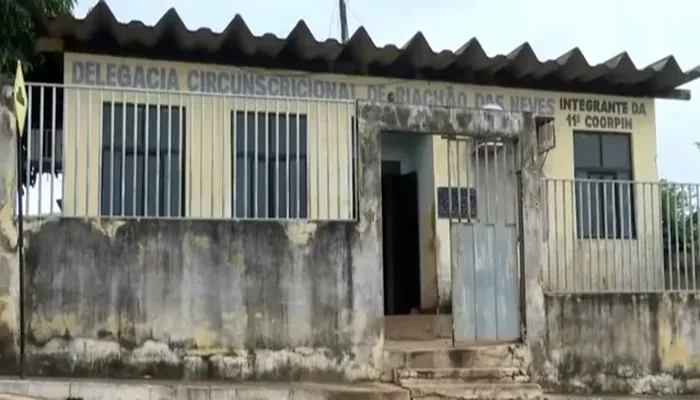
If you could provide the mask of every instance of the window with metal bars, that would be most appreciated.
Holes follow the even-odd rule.
[[[186,112],[185,107],[105,102],[102,106],[102,144],[100,194],[100,213],[104,216],[134,216],[145,217],[184,216],[185,209],[183,184],[185,168],[184,151],[185,120]]]
[[[232,174],[234,181],[234,192],[232,203],[234,217],[241,218],[286,219],[308,218],[307,116],[303,114],[268,112],[234,111],[232,115],[232,155],[233,153]]]
[[[574,136],[575,194],[577,237],[582,238],[602,239],[609,238],[636,238],[636,219],[634,203],[634,185],[630,182],[632,178],[630,135],[622,133],[589,132],[575,131]]]

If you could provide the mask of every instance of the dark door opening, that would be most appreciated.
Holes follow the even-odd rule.
[[[382,205],[383,227],[383,257],[384,303],[385,315],[401,315],[410,314],[413,309],[420,309],[420,265],[419,242],[418,213],[418,188],[416,171],[401,175],[400,163],[395,161],[382,161]]]

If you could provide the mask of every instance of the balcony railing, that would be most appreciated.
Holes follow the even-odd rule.
[[[685,184],[665,182],[644,182],[601,180],[550,180],[543,181],[543,229],[544,241],[543,278],[545,289],[550,292],[574,293],[583,292],[631,292],[700,291],[700,184]]]
[[[21,204],[26,215],[58,214],[70,217],[129,217],[303,220],[353,220],[356,216],[356,146],[354,123],[354,102],[346,101],[215,95],[211,94],[117,89],[65,85],[29,84],[27,128],[23,140],[26,151],[20,177],[26,189]]]

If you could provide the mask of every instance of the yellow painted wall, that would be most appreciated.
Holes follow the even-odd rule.
[[[185,190],[186,216],[197,218],[229,218],[232,214],[231,206],[234,193],[232,186],[231,165],[231,111],[273,111],[308,114],[308,164],[310,193],[308,197],[312,218],[317,219],[349,219],[351,207],[351,182],[349,154],[350,138],[349,134],[350,114],[355,105],[349,101],[322,101],[280,100],[258,97],[235,97],[216,94],[203,95],[163,90],[126,90],[111,88],[81,88],[74,86],[66,89],[66,132],[64,140],[64,215],[95,216],[99,214],[99,172],[101,102],[120,102],[184,107],[186,115],[185,130]],[[123,65],[125,60],[66,54],[66,82],[73,82],[71,63],[76,59],[97,60],[103,65],[114,63]],[[177,79],[185,82],[188,66],[169,63],[154,63],[159,68],[177,67]],[[147,61],[133,60],[130,65],[149,65]],[[329,135],[317,134],[325,130]]]
[[[643,291],[660,289],[663,285],[662,264],[660,199],[658,193],[658,182],[654,104],[653,100],[635,100],[617,99],[629,104],[643,104],[647,115],[631,115],[633,130],[623,129],[618,130],[588,129],[594,131],[630,133],[633,179],[641,183],[634,183],[631,189],[634,195],[636,214],[630,217],[635,218],[637,234],[635,239],[612,239],[602,240],[577,238],[574,195],[574,187],[571,181],[549,182],[544,192],[543,201],[544,215],[549,216],[544,222],[543,232],[548,240],[545,244],[543,263],[543,276],[546,288],[555,291]],[[570,114],[560,111],[555,116],[556,148],[548,154],[545,170],[546,177],[556,179],[572,179],[574,171],[573,129],[569,125],[566,117]],[[581,119],[593,116],[589,113],[581,113]]]
[[[264,70],[108,57],[67,53],[65,57],[65,83],[72,86],[66,92],[66,129],[64,151],[64,215],[98,215],[99,197],[99,147],[100,102],[112,99],[177,105],[182,103],[187,109],[186,155],[187,169],[185,187],[188,217],[226,218],[232,215],[229,205],[231,201],[230,111],[244,108],[271,111],[297,107],[308,114],[308,196],[311,219],[349,219],[352,215],[349,130],[353,99],[384,99],[392,91],[399,102],[477,107],[495,102],[510,111],[533,111],[536,115],[555,117],[556,147],[549,153],[544,169],[548,178],[573,178],[573,123],[580,129],[607,131],[612,130],[585,126],[595,120],[615,115],[631,122],[632,147],[634,179],[645,181],[657,181],[653,100],[578,95],[430,82]],[[422,255],[434,253],[434,263],[423,262],[424,267],[435,264],[437,282],[422,282],[437,287],[440,298],[448,299],[451,283],[449,221],[435,218],[436,207],[421,210],[421,220],[436,220],[434,240],[422,243]],[[619,101],[628,107],[625,114],[563,110],[562,99],[579,99],[590,107],[593,101]],[[433,151],[435,186],[448,186],[447,146],[445,140],[433,137]],[[582,249],[590,247],[589,242],[575,239],[561,226],[554,227],[550,219],[547,231],[550,243],[545,252],[569,239]],[[233,82],[242,76],[253,79],[253,90],[257,97],[242,97]],[[453,184],[458,167],[465,177],[469,161],[458,162],[455,154],[451,159]],[[567,262],[560,262],[558,268],[590,260],[581,250]],[[565,211],[556,221],[574,221],[572,212]],[[278,100],[270,96],[286,94],[293,100]],[[609,253],[604,244],[595,243],[595,249]],[[198,94],[202,87],[218,93]],[[645,114],[631,115],[641,108],[645,109]],[[149,85],[159,91],[145,92]],[[628,261],[635,265],[636,257]]]
[[[657,291],[663,289],[664,283],[661,213],[661,197],[659,193],[659,185],[653,182],[638,182],[633,184],[632,191],[635,201],[636,215],[621,216],[627,221],[631,218],[635,219],[637,236],[632,239],[577,239],[575,214],[569,211],[573,209],[575,204],[573,185],[571,181],[550,181],[543,197],[543,207],[549,218],[544,224],[543,232],[548,240],[544,243],[543,276],[549,290],[557,292],[627,291]]]

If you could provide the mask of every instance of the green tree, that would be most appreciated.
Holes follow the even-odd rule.
[[[700,186],[676,184],[661,179],[660,184],[661,208],[664,249],[667,254],[678,252],[690,251],[692,246],[697,251],[700,246]],[[700,150],[700,141],[695,141],[693,145]]]
[[[53,18],[72,13],[78,0],[0,0],[0,75],[14,76],[17,60],[21,61],[26,71],[32,69],[42,62],[43,58],[36,50],[35,44],[36,40],[36,24],[41,16]],[[20,143],[24,165],[22,171],[26,170],[28,164],[30,174],[20,173],[22,188],[24,190],[29,186],[33,186],[36,181],[38,170],[38,163],[27,161],[27,135],[25,135]]]
[[[690,186],[671,183],[665,180],[660,180],[660,196],[663,236],[663,246],[667,254],[678,252],[690,251],[690,247],[700,245],[698,232],[700,219],[699,220],[698,197],[700,194],[695,186]]]
[[[35,23],[38,17],[42,14],[52,18],[72,12],[77,2],[76,0],[0,0],[0,73],[14,74],[17,60],[21,61],[28,69],[42,61],[35,49]]]

